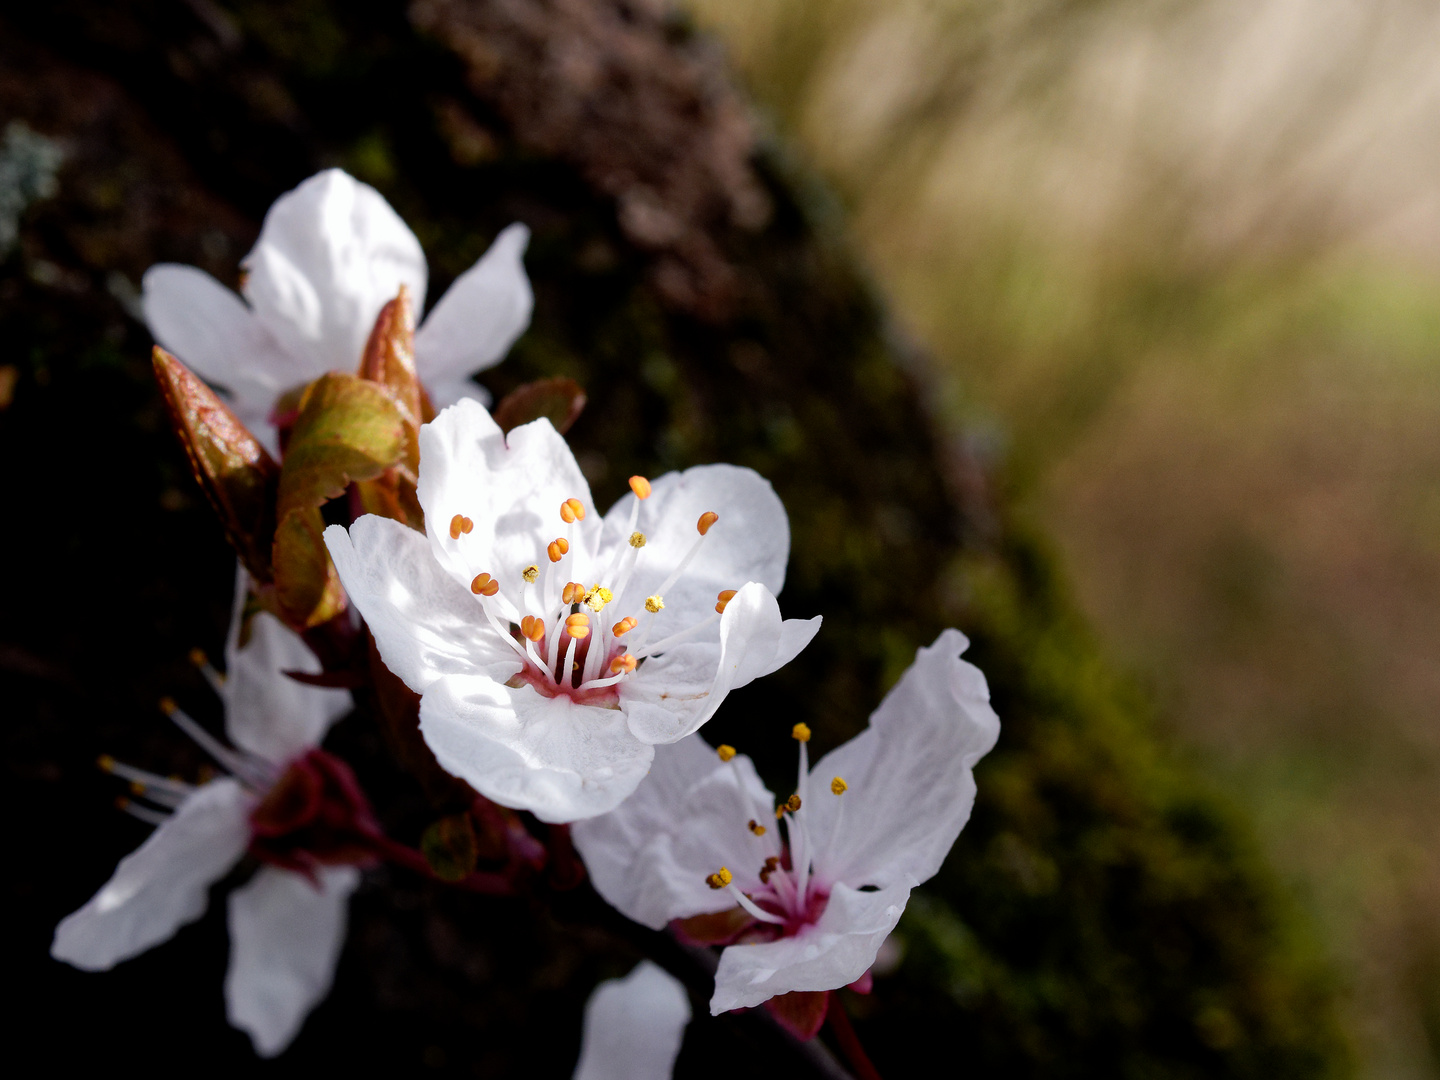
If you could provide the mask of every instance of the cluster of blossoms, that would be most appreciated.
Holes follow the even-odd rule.
[[[499,361],[528,323],[533,301],[521,260],[528,232],[511,225],[414,330],[407,305],[423,306],[427,267],[418,242],[378,193],[335,169],[312,178],[274,204],[245,266],[244,301],[195,268],[160,265],[145,275],[144,309],[158,342],[157,370],[187,397],[171,412],[197,472],[242,556],[223,677],[202,664],[224,703],[227,746],[169,701],[163,708],[226,772],[197,786],[105,759],[105,767],[133,785],[132,813],[157,827],[98,893],[57,927],[53,956],[98,971],[158,944],[204,911],[208,887],[242,867],[254,873],[228,897],[232,957],[224,988],[228,1015],[266,1056],[282,1051],[329,988],[344,936],[347,902],[366,868],[386,860],[478,892],[516,891],[548,856],[516,812],[569,830],[596,892],[627,917],[693,945],[720,946],[710,1012],[767,1006],[799,1038],[813,1038],[828,1016],[853,1043],[835,989],[868,990],[872,964],[915,887],[935,874],[969,816],[976,790],[971,771],[999,735],[983,675],[961,658],[967,640],[951,629],[920,653],[859,735],[809,766],[807,723],[792,726],[800,757],[794,793],[777,802],[745,755],[706,743],[699,732],[731,692],[786,665],[815,638],[821,619],[782,619],[778,602],[789,554],[789,520],[772,487],[752,470],[718,463],[629,483],[630,492],[602,516],[560,431],[544,416],[500,423],[469,376]],[[347,764],[319,747],[332,723],[348,712],[357,667],[369,673],[382,709],[409,710],[435,768],[469,785],[476,801],[469,812],[437,823],[419,852],[386,836]],[[591,997],[577,1077],[668,1077],[691,1011],[681,984],[648,961]],[[394,438],[348,437],[341,412],[317,425],[315,412],[337,401],[369,402],[364,431],[392,426]],[[475,830],[500,843],[502,867],[476,870]],[[350,523],[320,529],[318,504],[344,494]],[[216,388],[190,380],[181,360]]]

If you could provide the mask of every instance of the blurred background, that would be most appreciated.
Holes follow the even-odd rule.
[[[1367,1077],[1440,1077],[1440,168],[1440,11],[1414,0],[1191,0],[689,0],[698,23],[718,34],[778,133],[797,140],[843,201],[856,240],[906,326],[934,351],[948,377],[948,414],[992,461],[1010,499],[1057,548],[1071,587],[1109,652],[1152,692],[1180,744],[1254,816],[1267,853],[1314,916],[1344,980],[1346,1015]]]
[[[223,915],[101,979],[63,969],[44,954],[51,929],[143,835],[92,769],[98,751],[186,774],[198,764],[156,718],[159,694],[207,694],[183,656],[222,641],[233,563],[158,411],[135,300],[144,268],[164,259],[201,265],[230,283],[270,201],[318,168],[338,163],[383,191],[424,241],[436,296],[512,219],[530,223],[536,321],[487,385],[499,396],[528,378],[568,373],[593,393],[572,438],[603,505],[630,472],[733,459],[774,480],[796,530],[786,610],[826,615],[823,641],[716,724],[715,737],[747,746],[800,705],[825,711],[831,743],[856,731],[885,683],[945,624],[966,629],[1007,726],[980,772],[976,814],[941,874],[917,894],[896,937],[904,956],[857,1018],[883,1060],[903,1063],[961,1045],[970,1075],[1178,1078],[1350,1076],[1349,1055],[1330,1025],[1331,972],[1363,1078],[1440,1078],[1440,114],[1440,9],[1412,0],[689,0],[583,0],[55,0],[0,15],[0,457],[10,464],[0,562],[13,572],[0,612],[5,772],[26,823],[3,888],[18,917],[0,952],[28,995],[16,1024],[63,1062],[203,1052],[239,1076],[260,1068],[218,1011]],[[565,1075],[574,1057],[579,1009],[596,978],[628,970],[634,949],[544,910],[464,905],[436,889],[378,875],[360,895],[337,989],[271,1076],[355,1065],[485,1075]],[[686,1076],[727,1069],[722,1035],[694,1027]],[[349,724],[338,749],[390,784],[373,731]],[[74,491],[100,447],[108,481]],[[950,443],[931,438],[923,403],[949,427]],[[87,566],[108,572],[102,605]]]

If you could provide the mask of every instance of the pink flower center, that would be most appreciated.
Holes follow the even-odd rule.
[[[622,683],[636,672],[646,659],[719,620],[736,590],[719,592],[713,615],[680,632],[652,641],[657,616],[665,607],[663,594],[681,577],[719,517],[708,511],[698,519],[694,544],[655,593],[642,597],[631,585],[648,539],[636,529],[640,503],[651,495],[648,480],[632,476],[630,484],[636,496],[625,532],[629,540],[605,558],[586,550],[587,534],[576,526],[586,518],[586,507],[576,498],[565,499],[558,511],[565,533],[549,542],[536,563],[525,568],[516,581],[505,582],[482,570],[469,583],[486,619],[523,661],[522,670],[511,680],[511,686],[529,685],[547,697],[565,697],[582,704],[618,708]],[[449,536],[464,552],[465,538],[474,531],[474,520],[457,512],[449,522]]]

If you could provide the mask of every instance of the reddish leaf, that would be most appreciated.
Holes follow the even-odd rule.
[[[573,380],[561,376],[527,383],[515,389],[498,404],[492,415],[502,430],[506,432],[525,423],[544,417],[562,434],[570,428],[582,412],[587,400],[584,390]]]
[[[813,1039],[825,1021],[829,1001],[830,991],[807,992],[797,991],[771,998],[764,1005],[785,1028],[801,1040]]]
[[[755,924],[757,920],[737,906],[717,913],[704,914],[674,921],[671,925],[677,935],[685,942],[700,945],[726,945],[731,943],[743,932]]]
[[[193,473],[219,517],[227,538],[252,576],[262,583],[272,579],[271,556],[276,519],[274,508],[281,470],[261,443],[244,427],[219,397],[176,358],[157,346],[153,352],[153,368],[173,426],[187,454]]]

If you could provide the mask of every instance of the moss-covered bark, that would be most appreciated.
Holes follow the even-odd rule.
[[[733,696],[709,734],[741,746],[777,777],[793,766],[789,724],[803,715],[822,751],[855,733],[916,648],[951,623],[970,633],[1004,725],[1000,748],[980,767],[977,812],[940,876],[919,893],[899,932],[905,959],[868,999],[853,999],[861,1034],[888,1072],[1018,1076],[1313,1077],[1346,1071],[1329,995],[1288,937],[1274,886],[1223,805],[1159,751],[1143,705],[1107,673],[1051,576],[1047,557],[986,500],[979,468],[937,435],[921,368],[892,335],[823,195],[777,146],[757,140],[712,48],[640,0],[422,0],[414,5],[268,0],[107,3],[70,0],[36,7],[0,28],[0,115],[60,141],[67,154],[56,197],[33,205],[0,274],[0,341],[19,382],[0,420],[9,502],[3,562],[11,582],[0,631],[8,756],[21,797],[19,969],[35,991],[24,1020],[65,1061],[183,1047],[186,1060],[245,1062],[248,1052],[220,1018],[221,924],[215,913],[172,945],[104,977],[75,974],[43,957],[50,926],[88,895],[140,830],[104,808],[110,793],[87,764],[100,751],[187,771],[196,764],[152,709],[163,692],[203,709],[206,693],[182,660],[191,644],[219,645],[228,608],[231,556],[188,479],[149,379],[148,336],[129,314],[141,272],[156,260],[193,262],[231,283],[269,201],[319,167],[339,163],[380,188],[417,231],[431,260],[433,298],[512,219],[531,224],[536,319],[510,359],[483,379],[497,395],[532,377],[567,374],[586,386],[591,402],[570,436],[602,507],[623,490],[624,477],[719,459],[750,465],[774,481],[795,532],[785,612],[827,620],[818,642],[784,672]],[[595,979],[623,969],[634,955],[614,933],[519,902],[458,897],[399,876],[361,892],[336,990],[277,1068],[427,1066],[480,1075],[567,1075],[578,1043],[579,1008]],[[423,798],[390,768],[375,732],[351,722],[334,737],[412,841],[428,818]],[[770,1060],[725,1043],[734,1032],[713,1023],[692,1030],[680,1075],[765,1074]]]

